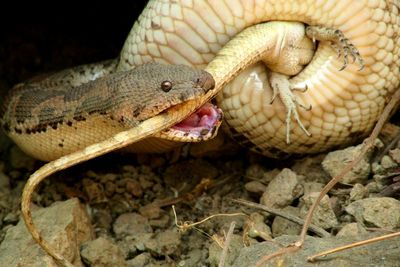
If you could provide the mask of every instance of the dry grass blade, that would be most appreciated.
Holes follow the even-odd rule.
[[[265,256],[259,261],[258,261],[256,266],[261,266],[265,262],[275,257],[289,253],[292,253],[300,249],[304,243],[305,237],[312,220],[313,213],[323,197],[355,166],[359,163],[364,156],[367,151],[373,146],[374,142],[378,136],[384,124],[387,120],[394,109],[397,105],[400,100],[400,90],[396,90],[392,96],[390,100],[384,109],[380,117],[373,130],[368,138],[364,140],[364,144],[362,148],[356,157],[335,177],[331,179],[329,183],[325,186],[314,203],[313,204],[308,212],[300,235],[299,240],[290,246],[282,249],[273,254]],[[389,238],[398,233],[384,236],[377,241]],[[346,246],[344,249],[350,248],[352,246]],[[337,251],[333,251],[332,253]]]
[[[236,222],[235,224],[234,220],[232,223],[231,221],[230,227],[225,239],[223,251],[222,251],[220,259],[218,266],[219,267],[223,267],[225,266],[225,262],[228,252],[228,251],[232,237]]]
[[[317,258],[318,258],[329,255],[330,254],[342,251],[348,249],[369,244],[370,244],[384,240],[391,238],[398,237],[400,236],[400,232],[395,232],[397,233],[393,233],[365,240],[346,245],[332,249],[321,252],[317,254],[311,256],[307,258],[308,261],[313,262],[317,260]]]

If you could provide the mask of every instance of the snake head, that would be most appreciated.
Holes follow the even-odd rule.
[[[202,96],[210,90],[214,88],[215,84],[213,77],[208,72],[183,65],[169,65],[157,63],[150,63],[137,67],[132,71],[128,71],[121,74],[121,78],[117,80],[118,86],[114,95],[115,103],[119,103],[114,110],[113,117],[124,123],[133,124],[150,118],[172,107],[185,102]]]

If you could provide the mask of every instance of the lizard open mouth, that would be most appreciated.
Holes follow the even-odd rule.
[[[223,115],[222,110],[216,106],[210,103],[206,103],[196,111],[184,120],[175,125],[171,127],[168,131],[173,131],[175,136],[180,138],[185,139],[190,142],[202,141],[214,137],[222,121]]]

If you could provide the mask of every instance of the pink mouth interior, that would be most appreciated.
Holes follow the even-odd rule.
[[[181,122],[173,126],[172,129],[179,130],[184,132],[201,131],[204,129],[210,130],[220,121],[221,117],[221,111],[216,107],[210,103],[206,103],[206,104],[199,108],[197,111]]]

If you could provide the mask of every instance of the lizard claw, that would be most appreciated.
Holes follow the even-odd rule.
[[[305,127],[302,122],[299,115],[297,109],[297,105],[308,111],[313,107],[310,105],[307,107],[300,103],[297,98],[292,91],[299,91],[304,92],[308,90],[308,86],[307,85],[302,88],[294,87],[290,84],[288,76],[282,74],[271,72],[270,75],[270,80],[271,86],[273,90],[273,96],[270,102],[271,104],[275,100],[277,95],[279,95],[282,102],[287,109],[286,118],[286,140],[287,144],[290,144],[290,140],[291,120],[292,116],[306,135],[311,137],[311,135]]]
[[[353,58],[353,63],[357,61],[360,66],[359,71],[363,70],[365,63],[360,54],[357,48],[344,36],[343,32],[337,29],[328,28],[320,26],[308,26],[306,29],[306,35],[313,40],[326,41],[330,41],[337,52],[339,58],[343,56],[343,64],[339,71],[344,70],[348,64],[348,60],[349,56]]]

